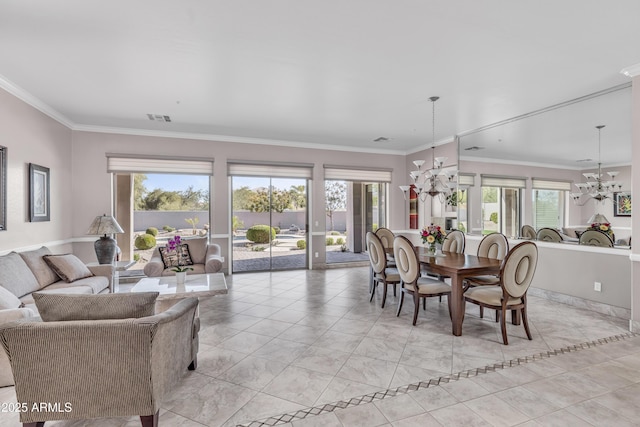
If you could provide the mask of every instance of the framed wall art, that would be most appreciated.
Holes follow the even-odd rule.
[[[631,194],[623,192],[615,192],[613,200],[614,216],[616,217],[627,216],[631,216],[632,212]]]
[[[29,168],[30,194],[30,222],[50,221],[50,172],[49,168],[30,163]]]

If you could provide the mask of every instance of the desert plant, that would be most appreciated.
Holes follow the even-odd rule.
[[[498,213],[496,212],[492,212],[490,215],[490,221],[496,224],[498,223]]]
[[[137,262],[140,261],[141,256],[140,255],[139,253],[134,253],[133,258],[133,260]]]
[[[185,221],[192,226],[193,231],[192,232],[193,236],[197,234],[196,227],[199,222],[199,218],[198,217],[194,217],[192,218],[186,218]]]
[[[326,246],[329,246],[334,245],[334,239],[331,237],[327,237],[326,240]]]
[[[145,233],[148,234],[149,234],[155,237],[158,235],[158,229],[155,227],[150,227],[146,229]]]
[[[251,241],[255,243],[268,243],[275,238],[276,233],[274,228],[267,225],[254,225],[247,230],[246,234],[246,238]]]
[[[342,244],[340,250],[341,248],[341,252],[348,252],[348,249],[346,244]]]
[[[263,246],[254,246],[250,249],[253,251],[260,252],[265,250],[267,248]]]
[[[330,235],[341,235],[341,233],[337,231],[332,231],[331,230]]]
[[[301,239],[302,240],[298,240],[296,243],[297,248],[302,250],[306,249],[306,241]]]
[[[154,236],[150,234],[145,233],[137,236],[134,242],[134,246],[139,250],[145,250],[150,249],[156,246],[156,240]]]
[[[281,228],[276,226],[272,227],[274,228],[276,234],[280,234],[281,230]]]
[[[335,243],[338,245],[344,245],[345,243],[345,242],[344,238],[340,237],[338,238],[337,238]]]
[[[234,215],[232,218],[232,231],[234,236],[238,229],[245,227],[244,226],[244,222],[243,221],[239,219],[239,217]]]
[[[162,228],[163,230],[167,232],[171,232],[175,231],[175,228],[168,225],[164,225]]]

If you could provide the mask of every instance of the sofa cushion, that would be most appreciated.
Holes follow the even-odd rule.
[[[207,248],[207,238],[192,238],[183,240],[189,247],[189,251],[191,255],[191,258],[194,264],[204,264],[206,256]]]
[[[160,247],[159,250],[160,255],[165,268],[168,268],[180,266],[185,266],[194,265],[191,257],[189,248],[187,244],[181,244],[177,246],[175,251],[170,251],[165,247]]]
[[[18,297],[0,285],[0,310],[8,309],[12,309],[19,308],[23,306],[23,304]]]
[[[79,285],[81,286],[75,284],[71,285],[63,281],[60,281],[43,289],[36,291],[41,293],[70,294],[80,294],[89,295],[94,294],[93,289],[89,286],[83,285]],[[21,302],[27,307],[33,308],[37,310],[34,306],[35,306],[35,301],[33,297],[33,292],[20,298]]]
[[[46,262],[43,256],[52,254],[51,251],[46,247],[44,246],[36,250],[21,252],[19,254],[28,266],[36,278],[41,288],[42,288],[60,280],[60,279],[56,273]]]
[[[63,255],[46,255],[43,257],[47,263],[56,273],[60,278],[68,283],[70,283],[82,278],[94,276],[84,263],[73,254],[65,254]]]
[[[0,285],[18,297],[22,296],[37,290],[40,288],[39,284],[36,278],[20,255],[14,251],[4,256],[0,256]]]
[[[88,295],[61,294],[38,292],[34,292],[33,296],[41,317],[45,322],[54,321],[115,319],[138,318],[150,316],[155,313],[155,303],[159,292],[153,292]]]

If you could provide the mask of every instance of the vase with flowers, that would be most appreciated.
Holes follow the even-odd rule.
[[[435,255],[436,251],[436,244],[442,244],[445,237],[445,233],[440,226],[435,225],[432,223],[431,225],[423,227],[420,233],[421,238],[423,243],[427,245],[427,250],[429,255]]]
[[[614,236],[610,223],[595,222],[590,225],[590,227],[586,229],[589,230],[596,230],[608,235],[613,241],[614,237]]]
[[[191,271],[194,269],[188,266],[183,251],[184,244],[182,244],[181,236],[177,235],[169,239],[166,245],[166,252],[171,258],[171,271],[176,272],[176,282],[181,285],[185,282],[187,271]]]

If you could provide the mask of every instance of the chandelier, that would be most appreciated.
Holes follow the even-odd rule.
[[[423,202],[428,196],[433,197],[438,197],[441,202],[445,201],[446,197],[450,195],[457,184],[455,178],[457,174],[457,170],[443,167],[448,157],[435,157],[435,103],[439,98],[437,95],[429,98],[432,103],[432,145],[431,149],[432,155],[431,168],[427,169],[422,169],[423,165],[428,162],[424,160],[416,160],[412,163],[418,168],[409,174],[413,181],[411,186],[407,185],[399,186],[404,193],[405,199],[408,191],[413,188]]]

